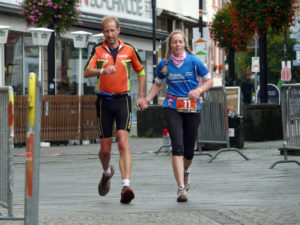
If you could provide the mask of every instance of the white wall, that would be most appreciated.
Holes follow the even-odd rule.
[[[22,4],[20,3],[24,0],[0,0],[0,3],[6,3],[16,5]]]
[[[157,0],[156,3],[157,8],[163,9],[176,13],[183,14],[184,16],[188,16],[195,19],[198,19],[199,17],[198,8],[199,10],[199,0]]]

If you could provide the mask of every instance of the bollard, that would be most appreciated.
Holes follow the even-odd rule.
[[[38,225],[38,206],[39,184],[39,168],[40,146],[41,115],[41,84],[37,80],[36,73],[31,73],[28,82],[28,124],[26,146],[27,150],[26,154],[25,187],[25,205],[24,209],[25,219],[25,225]]]

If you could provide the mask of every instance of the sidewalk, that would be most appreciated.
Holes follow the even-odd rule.
[[[131,186],[135,192],[136,197],[130,205],[124,205],[120,203],[121,180],[118,165],[119,155],[116,142],[113,145],[111,162],[117,169],[111,182],[111,189],[108,195],[104,197],[100,197],[97,192],[97,186],[102,173],[97,155],[100,144],[58,146],[47,148],[41,148],[40,183],[39,225],[80,225],[96,225],[100,224],[107,225],[146,225],[150,224],[179,225],[183,224],[224,225],[252,224],[271,225],[293,225],[300,224],[300,167],[293,163],[275,165],[275,169],[268,169],[273,163],[284,158],[279,153],[278,148],[282,146],[282,141],[252,143],[246,141],[243,153],[251,160],[245,161],[237,152],[228,152],[222,153],[211,163],[207,163],[210,157],[196,154],[191,170],[191,189],[188,193],[189,199],[187,203],[176,203],[176,185],[171,166],[171,156],[164,153],[157,154],[153,153],[163,144],[163,138],[148,139],[130,137],[130,143],[133,160]],[[15,148],[15,153],[19,155],[14,157],[14,211],[16,216],[23,216],[24,204],[24,188],[25,160],[24,156],[25,148]],[[0,225],[16,225],[23,224],[23,221],[0,221]],[[300,157],[294,156],[288,158],[300,161]],[[0,212],[6,214],[7,210],[0,207]],[[215,154],[214,150],[208,153]]]

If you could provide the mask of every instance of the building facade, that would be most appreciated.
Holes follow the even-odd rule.
[[[133,44],[138,50],[144,64],[147,76],[147,91],[153,83],[153,44],[152,33],[153,29],[152,18],[152,0],[80,0],[79,7],[82,13],[80,17],[81,24],[73,27],[64,34],[55,34],[55,45],[53,55],[49,55],[49,48],[43,48],[44,52],[44,94],[65,95],[72,95],[77,93],[78,85],[78,66],[79,50],[74,47],[71,32],[80,30],[89,32],[93,34],[97,34],[101,33],[101,19],[107,15],[112,15],[117,16],[120,20],[121,31],[120,38],[126,42]],[[5,84],[13,87],[16,95],[23,95],[27,94],[27,85],[30,72],[38,73],[39,65],[39,48],[32,43],[31,33],[19,13],[19,6],[22,0],[0,0],[0,25],[10,26],[7,44],[5,44]],[[156,1],[156,14],[157,18],[156,37],[157,61],[164,57],[166,52],[166,40],[168,35],[172,30],[177,29],[183,30],[188,38],[190,47],[193,47],[193,29],[199,27],[199,0],[168,0],[166,1]],[[202,0],[202,7],[206,13],[203,16],[203,26],[209,26],[209,21],[211,21],[216,10],[222,6],[222,0],[214,0],[212,1]],[[214,64],[222,64],[222,51],[214,46],[213,42],[209,41],[208,61],[207,66],[212,70]],[[83,79],[83,94],[89,94],[94,93],[94,86],[96,79],[90,78],[88,79]],[[90,51],[97,40],[91,36],[87,48],[83,50],[83,65],[87,61]],[[136,74],[132,72],[131,79],[132,95],[135,96],[138,92],[138,86]],[[214,79],[222,76],[220,71],[213,71]]]
[[[74,47],[71,31],[85,31],[93,34],[97,34],[101,33],[101,22],[103,17],[109,15],[117,16],[120,21],[121,31],[120,38],[124,41],[132,44],[138,51],[144,64],[147,77],[147,90],[152,84],[153,77],[152,44],[152,13],[151,0],[86,0],[78,2],[78,6],[81,12],[80,21],[80,25],[74,26],[64,34],[55,34],[55,48],[43,47],[44,78],[42,82],[44,87],[44,95],[50,94],[57,95],[76,95],[78,88],[78,78],[79,50]],[[27,95],[27,90],[29,73],[34,72],[38,74],[39,68],[39,47],[33,45],[30,31],[23,20],[19,12],[19,7],[22,1],[20,0],[0,0],[0,25],[9,26],[8,39],[5,45],[5,85],[12,86],[16,95]],[[87,79],[83,78],[83,94],[95,94],[94,90],[96,78],[91,78]],[[84,66],[94,45],[98,40],[91,35],[89,39],[88,47],[82,50],[82,60]],[[133,71],[130,78],[131,82],[131,94],[134,101],[138,94],[138,83],[136,74]],[[157,40],[164,39],[169,33],[157,29],[156,34]]]
[[[57,95],[62,94],[76,94],[78,73],[78,58],[79,50],[74,47],[71,32],[81,30],[89,32],[93,34],[101,33],[101,20],[104,16],[109,15],[117,16],[120,20],[121,31],[120,38],[126,42],[133,44],[138,50],[145,66],[147,77],[152,77],[152,17],[151,0],[134,0],[126,1],[122,0],[114,1],[91,0],[79,1],[79,8],[83,14],[80,17],[81,24],[73,27],[65,33],[60,35],[55,34],[55,49],[54,62],[49,66],[54,65],[54,72],[48,73],[49,69],[47,48],[44,48],[44,74],[45,94],[53,94]],[[0,25],[10,26],[7,43],[5,46],[5,84],[13,86],[15,94],[24,95],[27,93],[27,86],[29,73],[32,72],[38,73],[38,47],[33,45],[31,35],[22,18],[19,14],[19,6],[22,0],[0,0]],[[89,53],[96,41],[91,35],[87,49],[83,49],[83,65],[87,61]],[[93,89],[95,80],[91,79],[84,79],[84,94],[93,93]],[[132,88],[133,94],[138,92],[137,87],[137,77],[132,73]],[[157,30],[157,38],[164,38],[168,33]],[[153,80],[149,78],[150,82],[148,87]]]

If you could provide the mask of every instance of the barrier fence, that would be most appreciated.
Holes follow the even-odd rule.
[[[14,216],[13,209],[13,154],[14,146],[13,142],[14,130],[14,102],[13,89],[10,87],[0,87],[0,149],[0,205],[4,206],[7,210],[7,216],[0,215],[0,220],[18,220],[24,218],[19,218]]]
[[[211,162],[221,153],[227,151],[234,151],[240,154],[245,160],[250,160],[236,148],[230,148],[230,146],[228,120],[227,105],[225,88],[222,86],[217,87],[213,87],[204,93],[203,98],[202,108],[200,114],[201,120],[199,128],[198,127],[197,146],[199,152],[201,148],[201,144],[224,144],[228,147],[218,150],[217,153],[208,161]]]
[[[283,136],[284,141],[282,150],[284,151],[284,160],[277,161],[271,165],[270,169],[274,168],[275,165],[281,163],[290,163],[292,162],[297,164],[300,166],[299,162],[295,160],[288,160],[287,153],[288,150],[300,152],[300,84],[285,84],[281,86],[281,93],[280,97],[281,103],[282,118]]]
[[[91,139],[95,139],[99,138],[97,124],[96,110],[95,106],[96,96],[43,96],[42,99],[41,126],[41,140],[46,142],[55,141],[80,140]],[[27,96],[15,96],[15,136],[14,143],[26,143],[27,118],[26,116],[27,104]],[[80,119],[78,119],[79,113],[79,101],[81,101],[80,107]]]

